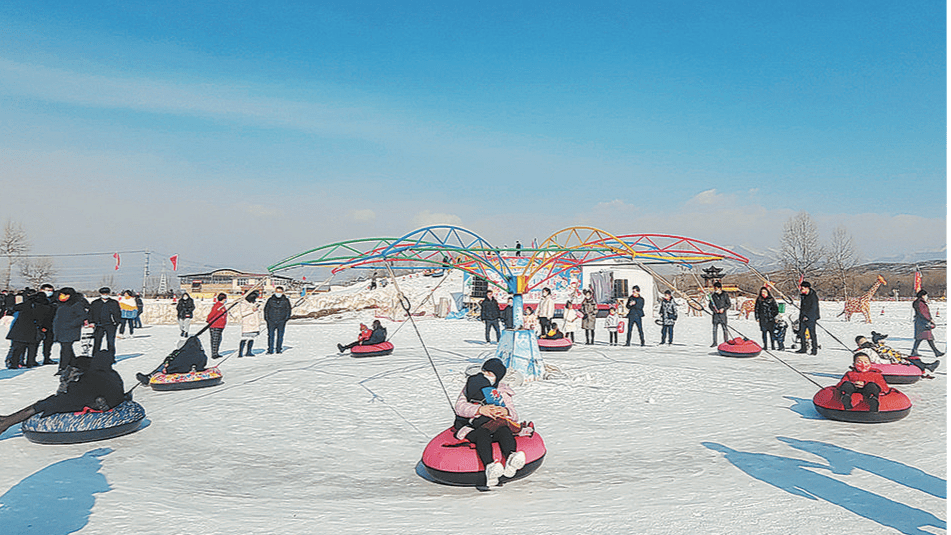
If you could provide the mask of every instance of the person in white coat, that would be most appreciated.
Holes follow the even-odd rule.
[[[571,339],[572,343],[575,340],[574,335],[579,325],[582,316],[578,311],[574,309],[571,301],[567,301],[565,305],[563,320],[563,331],[565,336]]]
[[[252,356],[252,348],[254,339],[260,332],[261,328],[260,305],[256,302],[259,295],[257,291],[251,291],[245,298],[236,308],[238,318],[241,323],[242,334],[237,357],[245,356],[245,346],[247,349],[246,356]]]

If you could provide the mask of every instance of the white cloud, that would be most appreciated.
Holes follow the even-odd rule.
[[[416,213],[410,221],[415,228],[436,225],[447,225],[462,226],[462,219],[458,216],[452,214],[438,213],[434,213],[427,210]]]
[[[359,222],[367,222],[375,220],[376,214],[373,210],[367,209],[361,209],[359,210],[354,210],[349,213],[349,217],[353,220]]]

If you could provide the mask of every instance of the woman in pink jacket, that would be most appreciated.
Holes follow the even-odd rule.
[[[481,373],[469,377],[454,406],[456,417],[454,425],[457,439],[464,439],[475,444],[477,455],[485,467],[486,487],[498,486],[500,476],[512,477],[525,465],[526,459],[524,452],[518,451],[515,436],[510,426],[517,426],[518,418],[512,398],[514,393],[508,385],[499,383],[506,373],[506,367],[499,358],[491,358],[483,364]],[[493,460],[492,443],[498,443],[503,456],[506,460],[505,465]]]

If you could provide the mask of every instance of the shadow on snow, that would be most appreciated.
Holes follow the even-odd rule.
[[[787,396],[782,396],[785,398],[795,402],[795,405],[791,406],[790,410],[799,414],[805,419],[816,420],[820,420],[824,419],[816,410],[812,399],[806,399]]]
[[[700,443],[711,450],[723,453],[729,462],[752,477],[797,496],[813,500],[822,500],[905,534],[925,535],[930,532],[920,529],[926,525],[946,530],[946,522],[932,514],[848,484],[813,470],[825,470],[838,474],[849,474],[853,468],[860,468],[899,483],[939,497],[945,497],[944,481],[904,464],[819,442],[776,437],[792,447],[815,454],[829,461],[828,465],[798,459],[767,454],[738,451],[717,443],[705,442]]]
[[[6,533],[34,533],[50,535],[63,535],[80,530],[87,525],[95,499],[95,494],[107,492],[111,489],[104,475],[100,473],[102,457],[112,452],[112,448],[98,448],[78,457],[61,461],[46,467],[23,479],[0,497],[0,523]]]

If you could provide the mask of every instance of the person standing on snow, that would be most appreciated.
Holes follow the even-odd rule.
[[[277,286],[273,295],[266,301],[264,309],[264,318],[267,326],[268,334],[268,347],[267,354],[281,354],[283,349],[283,341],[286,323],[290,319],[292,311],[292,305],[289,299],[284,294],[284,288],[281,286]]]
[[[591,345],[595,343],[595,332],[598,309],[597,304],[590,289],[585,289],[583,292],[584,298],[581,304],[581,311],[582,319],[581,324],[582,328],[585,332],[586,341],[586,345]]]
[[[241,321],[241,330],[242,330],[238,353],[239,358],[246,355],[244,353],[245,346],[247,346],[247,351],[246,356],[253,356],[252,349],[254,340],[260,331],[260,319],[259,310],[260,306],[256,301],[259,295],[256,289],[250,292],[237,306],[238,314],[237,314]]]
[[[776,318],[779,313],[778,308],[778,304],[769,291],[768,287],[763,286],[754,304],[754,317],[758,321],[762,336],[764,350],[767,346],[767,338],[769,338],[771,349],[775,349],[777,340],[774,333],[776,325]]]
[[[542,298],[539,303],[536,312],[537,317],[541,330],[542,334],[547,333],[551,327],[551,319],[553,318],[555,309],[555,303],[550,288],[543,288],[542,293]]]
[[[225,304],[227,297],[225,293],[219,293],[206,319],[206,323],[210,325],[209,329],[211,348],[212,353],[211,358],[216,359],[221,358],[219,352],[223,331],[227,323],[227,311]]]
[[[486,343],[491,343],[491,330],[494,329],[496,334],[497,342],[500,341],[500,330],[499,323],[501,315],[498,303],[494,297],[494,292],[490,290],[486,292],[486,296],[480,304],[480,318],[485,324],[485,339]]]
[[[90,305],[90,326],[94,327],[93,354],[101,349],[103,338],[105,338],[107,350],[115,353],[116,349],[115,342],[117,328],[122,321],[120,306],[118,302],[110,298],[111,289],[107,287],[99,288],[100,298],[93,301]]]
[[[194,301],[187,292],[184,292],[176,305],[176,314],[181,333],[180,332],[181,337],[186,338],[190,335],[188,333],[191,320],[192,320],[195,308]]]
[[[628,327],[625,346],[630,346],[631,339],[633,328],[636,325],[639,335],[641,347],[645,345],[642,323],[642,318],[644,315],[644,298],[640,296],[640,289],[638,285],[633,286],[631,295],[627,300],[626,305],[627,311]]]
[[[801,285],[801,296],[799,320],[800,326],[799,331],[801,346],[797,353],[806,353],[807,349],[807,331],[811,342],[811,355],[817,355],[818,343],[816,333],[816,322],[820,319],[819,306],[819,299],[817,293],[811,288],[811,284],[807,281],[803,281]]]
[[[710,295],[710,302],[709,307],[712,313],[713,335],[713,342],[710,347],[717,347],[717,327],[721,325],[724,336],[724,342],[729,340],[727,313],[732,305],[729,296],[723,292],[721,283],[718,281],[713,284],[714,289],[714,293]]]
[[[665,341],[672,346],[673,338],[673,328],[678,317],[676,303],[673,298],[671,290],[666,290],[660,305],[660,317],[662,328],[660,345],[664,345]]]
[[[938,350],[935,345],[932,330],[935,326],[928,304],[928,293],[923,289],[916,294],[916,298],[912,305],[914,313],[914,325],[915,341],[910,356],[917,357],[918,355],[917,349],[922,341],[927,341],[936,357],[940,357],[945,354]]]

